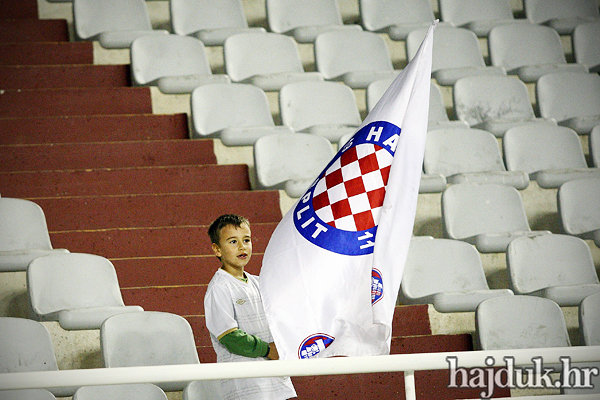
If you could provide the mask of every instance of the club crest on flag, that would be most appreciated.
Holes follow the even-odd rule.
[[[294,211],[294,222],[297,230],[305,238],[317,246],[339,254],[350,255],[361,255],[373,253],[375,237],[381,209],[385,195],[389,173],[401,128],[387,121],[378,121],[369,124],[360,129],[337,154],[297,204]]]
[[[326,334],[321,333],[310,336],[303,341],[299,348],[298,355],[300,359],[305,359],[310,358],[314,356],[326,348],[334,341],[333,337]]]
[[[372,271],[371,297],[371,304],[375,304],[383,297],[384,293],[383,279],[381,272],[377,269],[373,268]]]

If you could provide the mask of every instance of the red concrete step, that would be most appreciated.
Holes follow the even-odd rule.
[[[0,43],[0,65],[53,65],[76,64],[93,64],[93,46],[92,42],[19,42],[15,43]]]
[[[239,191],[251,189],[248,177],[248,166],[244,164],[234,165],[213,165],[163,166],[127,168],[113,168],[86,170],[18,172],[8,172],[0,173],[0,192],[2,196],[19,198],[36,197],[93,196],[141,194],[189,193],[223,191]]]
[[[94,230],[120,228],[165,227],[203,225],[209,224],[219,215],[227,213],[237,213],[247,216],[251,221],[262,222],[277,222],[281,216],[278,191],[237,191],[232,192],[197,193],[185,194],[156,194],[80,197],[42,198],[33,199],[45,212],[48,227],[50,231]]]
[[[4,161],[0,166],[0,172],[13,172],[58,170],[141,167],[186,165],[205,165],[217,163],[212,140],[204,139],[196,140],[179,139],[175,140],[139,141],[67,143],[30,145],[0,145],[0,152]]]
[[[37,0],[0,0],[0,19],[25,18],[38,18],[38,7]]]
[[[0,42],[4,43],[23,42],[52,42],[69,41],[69,34],[67,21],[63,19],[46,19],[42,20],[35,18],[20,18],[16,19],[8,19],[0,20]]]
[[[131,85],[129,65],[99,65],[80,64],[76,65],[32,65],[0,66],[0,88],[4,90],[11,89],[15,90],[22,89],[46,89],[108,87],[125,87]]]
[[[113,260],[123,258],[189,257],[214,254],[207,236],[208,224],[175,227],[124,229],[109,229],[86,231],[73,231],[51,232],[50,236],[53,248],[65,248],[73,252],[80,252],[100,255]],[[253,251],[255,255],[263,252],[278,222],[258,222],[260,215],[251,208],[256,208],[254,204],[250,207],[240,207],[234,211],[243,213],[250,216],[251,224],[253,239]],[[120,283],[129,287],[142,287],[147,285],[137,283],[133,277],[128,283],[124,280]],[[208,212],[207,218],[216,218],[221,212]],[[169,278],[174,279],[179,278],[183,283],[186,279],[177,274]],[[148,269],[139,272],[146,273]],[[138,278],[145,278],[140,275]]]
[[[147,114],[152,113],[152,102],[149,88],[145,87],[128,88],[81,88],[34,90],[24,90],[20,91],[10,90],[0,92],[0,117],[32,117],[78,115],[125,114]]]
[[[189,133],[187,116],[183,113],[170,115],[157,115],[149,114],[74,116],[30,117],[12,118],[0,118],[0,145],[7,145],[12,144],[71,143],[114,141],[163,140],[188,138]]]

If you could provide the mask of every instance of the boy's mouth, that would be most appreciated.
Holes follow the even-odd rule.
[[[238,258],[242,259],[246,259],[248,256],[248,254],[247,253],[243,253],[239,255],[238,254]]]

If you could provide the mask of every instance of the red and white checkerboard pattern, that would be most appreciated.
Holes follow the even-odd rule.
[[[383,203],[393,155],[383,148],[374,144],[364,143],[350,148],[339,157],[327,170],[315,187],[313,195],[313,207],[318,217],[331,226],[341,230],[352,231],[360,231],[372,228],[378,224],[381,207]]]

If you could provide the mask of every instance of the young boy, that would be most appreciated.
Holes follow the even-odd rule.
[[[217,357],[217,362],[256,361],[268,359],[278,359],[278,354],[268,326],[260,295],[258,277],[244,272],[244,268],[250,260],[252,253],[252,246],[250,224],[246,218],[231,214],[219,216],[211,225],[208,231],[214,254],[221,262],[221,266],[210,281],[204,300],[206,322]],[[266,399],[281,400],[297,397],[290,378],[271,377],[273,378],[230,379],[222,381],[222,391],[225,399],[233,399],[261,400]]]

